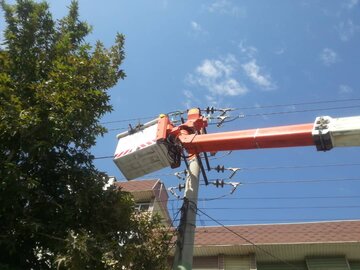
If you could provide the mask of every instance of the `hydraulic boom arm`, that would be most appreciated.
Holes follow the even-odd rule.
[[[207,134],[200,134],[197,132],[193,134],[179,136],[182,146],[189,152],[209,152],[267,148],[273,148],[307,146],[315,145],[319,151],[327,151],[334,147],[347,146],[360,146],[360,116],[341,118],[333,118],[326,116],[324,117],[317,117],[314,123],[264,128],[226,132]],[[197,116],[201,119],[200,115]]]
[[[307,146],[316,146],[318,151],[327,151],[334,147],[347,146],[360,146],[360,116],[347,117],[343,118],[317,117],[314,123],[253,129],[207,134],[205,131],[208,123],[206,118],[202,116],[199,109],[191,109],[188,113],[188,118],[186,122],[178,126],[174,126],[166,115],[161,115],[158,119],[118,135],[119,142],[114,157],[114,161],[127,179],[132,179],[169,166],[175,168],[179,166],[183,147],[191,156],[204,152],[213,152],[234,150]]]

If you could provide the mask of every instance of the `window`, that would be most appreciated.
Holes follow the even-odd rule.
[[[150,203],[136,203],[135,207],[135,211],[141,212],[148,211],[150,207]]]

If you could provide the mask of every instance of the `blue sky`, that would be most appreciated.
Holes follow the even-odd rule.
[[[219,127],[211,126],[208,132],[216,132],[282,125],[313,122],[317,116],[326,115],[337,117],[360,115],[360,75],[360,0],[268,1],[235,1],[225,0],[203,1],[177,1],[153,0],[121,1],[117,0],[97,1],[80,0],[80,14],[94,29],[88,41],[100,40],[110,47],[117,31],[126,35],[126,59],[123,66],[127,75],[126,79],[110,90],[113,113],[105,116],[103,122],[126,120],[106,125],[111,131],[98,141],[92,152],[98,157],[113,155],[116,145],[116,134],[130,123],[144,122],[162,113],[196,107],[241,108],[232,112],[230,116],[245,115],[245,117]],[[221,199],[199,202],[199,206],[211,216],[226,224],[289,222],[360,218],[359,169],[360,157],[360,148],[335,149],[325,153],[316,151],[314,147],[239,151],[223,157],[223,153],[218,153],[218,158],[210,162],[212,166],[220,165],[243,168],[232,180],[244,183],[234,194]],[[166,169],[143,178],[160,178],[169,187],[178,185],[181,181],[173,175],[177,170]],[[217,189],[213,186],[201,186],[200,198],[215,198],[229,193],[229,188]],[[110,159],[96,160],[98,168],[122,180],[122,175]],[[65,14],[70,1],[59,1],[51,0],[50,5],[55,17],[59,18]],[[169,209],[172,214],[182,204],[170,195]],[[297,105],[293,104],[336,100],[348,100],[343,102]],[[227,174],[210,172],[208,178],[225,178]],[[215,224],[204,217],[199,215],[199,225]],[[293,183],[262,183],[267,181],[288,181]],[[286,106],[267,108],[263,106],[285,104]],[[303,184],[298,180],[315,180]],[[287,112],[273,115],[274,112]],[[126,119],[139,119],[132,122]]]

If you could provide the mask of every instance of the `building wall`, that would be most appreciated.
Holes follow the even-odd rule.
[[[152,209],[151,210],[154,215],[155,213],[160,215],[162,219],[162,223],[165,225],[170,225],[170,221],[168,216],[166,214],[163,208],[162,207],[162,203],[155,199],[151,201],[152,205]]]
[[[328,257],[310,258],[306,258],[302,261],[292,262],[280,262],[276,263],[270,262],[256,262],[256,255],[240,256],[225,256],[220,254],[219,256],[195,257],[193,263],[193,270],[247,270],[307,270],[360,270],[360,261],[349,261],[344,257]]]
[[[217,256],[195,257],[193,261],[193,270],[212,270],[216,269],[221,270],[256,270],[256,266],[253,266],[253,260],[252,255],[246,256],[225,256],[221,254]]]

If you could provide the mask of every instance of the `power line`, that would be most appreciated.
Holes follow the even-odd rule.
[[[319,232],[317,232],[318,236],[320,234],[324,234],[326,235],[330,233],[360,233],[360,231],[346,230],[342,230],[326,229],[328,230],[323,230]],[[232,233],[230,232],[222,231],[224,230],[218,231],[213,230],[211,231],[197,231],[197,234],[221,234]],[[280,234],[304,234],[304,231],[288,231],[290,230],[285,231],[281,230],[283,231],[279,231],[275,233]],[[208,221],[213,221],[209,219]]]
[[[328,221],[329,222],[339,221],[350,220],[360,220],[360,217],[352,217],[350,218],[329,218],[325,219],[313,218],[300,218],[274,219],[258,219],[254,218],[234,219],[218,219],[218,221],[227,222],[241,222],[245,221],[250,222],[248,221],[257,222],[295,222],[299,223],[304,222],[324,222]],[[211,221],[213,220],[207,219],[203,220],[204,221]]]
[[[360,166],[360,163],[340,163],[336,164],[328,164],[310,165],[302,165],[280,166],[261,167],[249,167],[241,168],[241,170],[264,170],[283,169],[302,169],[315,168],[334,167],[339,167],[356,166]]]
[[[148,120],[154,119],[158,116],[153,116],[155,117],[141,117],[137,118],[123,119],[111,121],[102,122],[99,124],[109,124],[116,123],[129,122],[133,121]]]
[[[257,109],[271,108],[280,107],[296,106],[309,105],[313,105],[330,103],[347,102],[356,101],[360,100],[360,98],[355,98],[353,99],[348,99],[334,100],[318,101],[308,102],[304,102],[288,104],[282,104],[268,105],[260,106],[242,107],[236,108],[233,110],[238,110]]]
[[[311,183],[330,182],[337,182],[342,181],[340,182],[347,181],[360,181],[360,178],[341,178],[337,179],[318,179],[298,180],[281,180],[271,181],[273,180],[267,181],[247,182],[241,182],[241,184],[251,185],[264,184],[287,184],[306,183]]]
[[[294,269],[299,269],[298,267],[282,259],[263,248],[254,243],[254,242],[243,236],[237,232],[228,227],[217,220],[213,218],[200,209],[198,207],[197,210],[198,211],[219,225],[233,234],[237,236],[248,243],[252,245],[259,250],[263,251],[265,253],[275,259],[289,266],[290,266]]]
[[[113,154],[112,156],[104,156],[94,157],[95,160],[100,159],[107,159],[114,158]]]
[[[246,117],[261,116],[277,115],[282,114],[302,113],[307,112],[321,111],[328,110],[334,110],[345,109],[356,108],[360,108],[360,105],[355,105],[351,106],[345,106],[337,107],[323,108],[311,109],[297,110],[287,111],[277,112],[258,114],[249,114],[245,115]]]
[[[243,167],[239,168],[243,171],[248,170],[254,171],[259,170],[266,170],[287,169],[300,169],[317,168],[338,167],[339,167],[360,166],[360,163],[335,163],[331,164],[327,164],[307,165],[298,165],[282,166],[278,166],[258,167]],[[173,173],[169,173],[167,174],[149,174],[153,177],[166,176],[174,176],[174,174]],[[114,158],[114,156],[104,156],[94,157],[94,159],[107,159]]]
[[[127,128],[113,128],[111,129],[107,129],[108,132],[115,131],[125,131],[129,129]]]
[[[236,116],[229,120],[224,120],[223,123],[227,123],[232,122],[239,119],[243,119],[245,117],[259,117],[264,116],[279,115],[290,114],[299,113],[314,112],[319,111],[336,110],[349,109],[360,108],[360,105],[351,105],[353,106],[348,106],[330,107],[326,108],[308,109],[299,110],[283,111],[278,112],[262,113],[248,114],[244,114],[237,116]],[[149,117],[148,118],[130,119],[117,120],[113,121],[105,122],[99,124],[108,124],[125,122],[129,122],[142,119],[146,119],[149,120],[157,118],[155,117],[153,118]],[[125,130],[129,129],[125,127],[121,127],[117,128],[110,129],[107,131]],[[217,125],[217,123],[209,123],[209,125]]]
[[[325,104],[332,103],[337,103],[346,102],[359,101],[360,99],[360,98],[353,98],[351,99],[330,100],[320,101],[301,102],[299,103],[280,104],[270,105],[257,106],[245,107],[240,107],[232,109],[234,110],[238,110],[259,109],[273,108],[280,107],[296,106],[311,105]],[[121,123],[134,121],[147,120],[151,120],[156,118],[158,116],[152,116],[150,117],[140,117],[136,118],[122,119],[110,121],[101,122],[100,124],[107,125],[105,124]],[[326,110],[331,109],[352,108],[354,108],[350,106],[347,106],[343,107],[336,107],[332,108],[316,109],[310,111]],[[249,116],[254,116],[269,115],[267,114],[255,114],[251,115],[246,115]],[[289,111],[289,113],[298,112],[304,112],[304,110],[299,110],[301,111]],[[274,114],[281,114],[286,113],[288,112],[278,112]],[[183,114],[186,111],[182,111]],[[125,129],[127,128],[123,128],[121,129]],[[116,129],[112,129],[110,130],[114,130]],[[354,106],[357,107],[359,106]]]
[[[299,197],[295,196],[275,197],[257,197],[259,196],[253,197],[225,197],[221,196],[212,198],[200,198],[197,200],[202,201],[209,201],[216,200],[220,201],[225,200],[244,200],[242,201],[251,200],[303,200],[325,200],[332,199],[330,200],[339,199],[356,199],[360,198],[360,196],[356,195],[352,195],[354,196],[303,196]],[[167,200],[157,200],[158,203],[167,202],[177,202],[180,200],[178,199],[169,199]],[[177,208],[172,207],[172,210]],[[229,195],[228,193],[225,195]]]
[[[265,113],[247,114],[243,114],[232,118],[232,119],[223,121],[224,125],[226,123],[232,122],[239,119],[243,119],[245,117],[258,117],[262,116],[281,115],[285,114],[302,113],[319,111],[334,110],[347,109],[356,108],[360,108],[360,105],[352,105],[354,106],[349,106],[333,107],[327,108],[309,109],[297,110],[285,111],[277,112]],[[217,125],[217,123],[209,123],[209,125]]]
[[[320,199],[353,199],[360,198],[360,196],[355,195],[353,196],[304,196],[298,197],[294,196],[288,197],[234,197],[220,198],[217,200],[301,200]],[[199,198],[199,200],[203,200],[210,199],[212,198]]]
[[[360,205],[349,205],[347,206],[291,206],[271,207],[203,207],[200,209],[213,210],[281,210],[288,209],[286,210],[311,209],[347,209],[360,208]]]
[[[360,178],[339,178],[337,179],[317,179],[297,180],[266,180],[250,182],[240,182],[241,185],[248,185],[267,184],[287,184],[306,183],[311,183],[326,182],[330,182],[349,181],[360,181]],[[220,179],[209,179],[209,181],[213,181],[218,180]],[[199,184],[204,186],[206,184]]]

